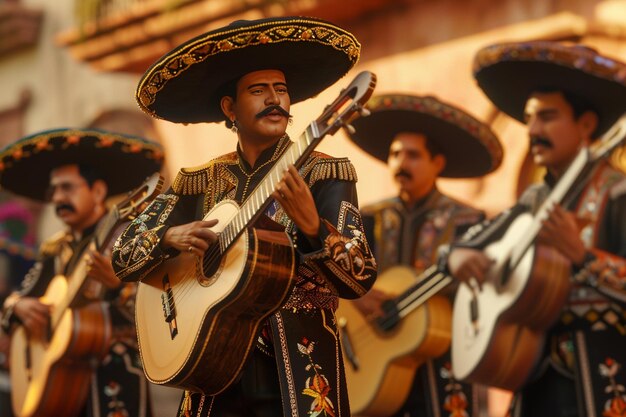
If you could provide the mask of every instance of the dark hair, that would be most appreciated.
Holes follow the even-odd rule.
[[[430,152],[431,158],[433,158],[438,155],[443,154],[441,147],[437,145],[435,141],[430,139],[428,136],[424,135],[425,140],[424,141],[425,148]]]
[[[541,93],[561,93],[565,100],[569,103],[572,108],[574,119],[578,120],[585,112],[590,111],[594,113],[599,117],[601,117],[599,113],[589,100],[580,95],[567,90],[544,86],[545,87],[540,87],[534,90],[534,92]],[[597,130],[592,133],[592,138],[597,137]]]
[[[232,98],[233,102],[237,101],[236,100],[237,90],[237,83],[240,79],[238,78],[227,82],[219,88],[216,95],[218,100],[218,106],[222,107],[221,106],[221,99],[227,96]],[[224,114],[224,116],[226,127],[230,129],[233,124]]]
[[[99,170],[91,166],[83,164],[77,164],[78,166],[79,173],[86,181],[91,188],[97,180],[103,180],[106,184],[106,179]]]

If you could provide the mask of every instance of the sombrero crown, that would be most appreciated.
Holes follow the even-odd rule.
[[[598,113],[599,121],[596,133],[600,134],[607,130],[626,109],[626,64],[603,56],[592,49],[579,45],[570,45],[546,41],[531,42],[495,44],[481,49],[475,56],[473,67],[474,74],[479,86],[494,104],[502,111],[519,121],[524,122],[524,110],[526,101],[532,92],[539,90],[552,90],[572,93],[586,100]]]
[[[308,17],[281,17],[249,21],[236,21],[225,27],[211,31],[186,42],[164,55],[146,71],[139,83],[136,93],[136,98],[141,108],[151,116],[181,123],[216,122],[225,120],[219,104],[224,86],[235,81],[250,72],[266,69],[275,69],[284,71],[292,104],[316,95],[345,75],[357,62],[360,54],[360,44],[352,34],[328,22]]]
[[[366,106],[372,112],[369,116],[356,119],[352,124],[355,129],[354,133],[348,132],[349,137],[361,148],[381,161],[386,162],[388,158],[390,145],[397,134],[403,132],[411,132],[425,135],[446,157],[446,165],[440,176],[454,178],[475,177],[484,175],[496,169],[501,164],[503,152],[499,141],[489,127],[457,107],[445,103],[432,96],[417,96],[402,94],[386,94],[372,97]]]
[[[45,200],[50,171],[55,167],[71,164],[80,164],[89,166],[97,170],[105,178],[110,196],[125,192],[138,186],[151,174],[160,170],[163,160],[163,150],[160,145],[141,138],[93,129],[75,129],[61,128],[37,133],[23,138],[0,150],[0,186],[16,194],[37,200]]]

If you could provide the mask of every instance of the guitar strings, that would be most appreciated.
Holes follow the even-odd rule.
[[[267,194],[259,206],[255,211],[259,211],[269,203],[271,192],[275,187],[272,181],[276,183],[280,180],[279,170],[286,170],[289,164],[297,164],[306,156],[310,146],[315,141],[308,137],[306,130],[296,141],[289,143],[283,153],[253,191],[248,199],[245,200],[240,206],[240,211],[224,228],[221,233],[223,233],[228,229],[229,236],[233,235],[232,239],[227,246],[226,252],[237,239],[241,232],[234,234],[232,227],[234,219],[240,213],[242,209],[259,190],[265,190]],[[178,282],[175,287],[171,286],[172,289],[171,294],[168,298],[168,302],[172,303],[172,299],[176,294],[176,301],[181,301],[187,297],[188,293],[194,286],[195,278],[186,282]],[[207,250],[202,259],[202,273],[208,270],[210,266],[222,256],[222,253],[219,242]]]
[[[163,291],[167,296],[167,302],[171,305],[176,306],[178,302],[179,304],[186,300],[188,293],[194,288],[195,276],[195,268],[188,268],[192,271],[186,271],[188,272],[192,272],[191,274],[187,273],[179,280],[176,282],[169,282],[170,287],[170,291]],[[188,279],[190,277],[193,279]]]
[[[400,314],[410,308],[416,303],[419,303],[421,298],[429,292],[437,292],[448,284],[452,279],[440,273],[435,274],[444,276],[434,281],[427,278],[407,290],[397,298],[396,306],[407,300],[410,296],[414,296],[409,303],[402,306],[397,310],[397,314],[387,314],[381,317],[374,317],[366,319],[364,325],[358,327],[354,332],[350,332],[348,336],[351,342],[355,354],[357,345],[361,352],[365,351],[370,347],[375,346],[366,343],[373,340],[372,336],[375,336],[375,332],[368,331],[367,329],[383,327],[388,324],[392,324],[394,320],[401,320]],[[377,322],[380,322],[382,326],[378,326]],[[419,308],[423,302],[415,308]]]
[[[196,283],[197,283],[195,271],[193,273],[185,276],[182,280],[175,284],[170,283],[171,291],[167,298],[169,303],[173,305],[177,305],[174,303],[185,301],[190,291],[194,289]],[[206,271],[207,266],[218,259],[221,254],[218,242],[217,244],[212,245],[203,256],[203,267]],[[211,260],[208,262],[205,260],[207,259]],[[193,279],[187,279],[191,277]]]

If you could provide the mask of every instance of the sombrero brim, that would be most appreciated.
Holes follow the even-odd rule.
[[[333,84],[349,71],[359,59],[360,45],[353,35],[330,23],[311,18],[289,18],[285,17],[252,21],[239,21],[219,30],[212,31],[186,42],[165,55],[149,68],[140,81],[136,93],[136,98],[141,108],[151,116],[179,123],[219,122],[225,120],[219,104],[223,87],[250,72],[266,69],[275,69],[284,71],[292,104],[314,96]]]
[[[599,123],[596,131],[598,135],[606,132],[626,109],[626,65],[599,55],[594,51],[580,46],[568,46],[552,42],[529,42],[492,45],[477,52],[474,63],[474,74],[479,86],[494,104],[502,111],[520,122],[524,122],[524,110],[527,99],[533,92],[543,89],[553,89],[557,91],[567,91],[586,99],[598,113]]]
[[[412,132],[425,135],[446,157],[446,165],[440,176],[451,178],[466,178],[482,176],[496,169],[501,163],[503,151],[497,138],[487,126],[461,110],[443,103],[432,97],[422,97],[399,95],[389,95],[374,97],[367,105],[371,112],[369,116],[356,119],[352,124],[356,132],[348,135],[356,144],[369,154],[386,163],[389,155],[389,148],[395,136],[402,132]]]
[[[111,133],[98,130],[58,129],[39,133],[23,138],[0,151],[0,186],[16,194],[44,202],[49,182],[50,171],[56,167],[69,164],[84,164],[96,169],[103,175],[108,187],[109,195],[119,194],[130,190],[141,184],[149,175],[160,170],[163,160],[163,151],[161,146],[141,138]]]

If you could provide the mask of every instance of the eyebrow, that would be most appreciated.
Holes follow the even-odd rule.
[[[554,108],[546,108],[548,109],[543,109],[534,114],[543,117],[552,115],[558,113],[558,109]],[[530,113],[525,112],[524,115],[524,121],[527,122],[530,117]]]
[[[258,87],[267,87],[271,84],[267,83],[256,83],[254,84],[250,85],[246,88],[249,90]],[[284,82],[275,82],[277,83],[273,83],[272,86],[282,86],[287,87],[287,84]]]

